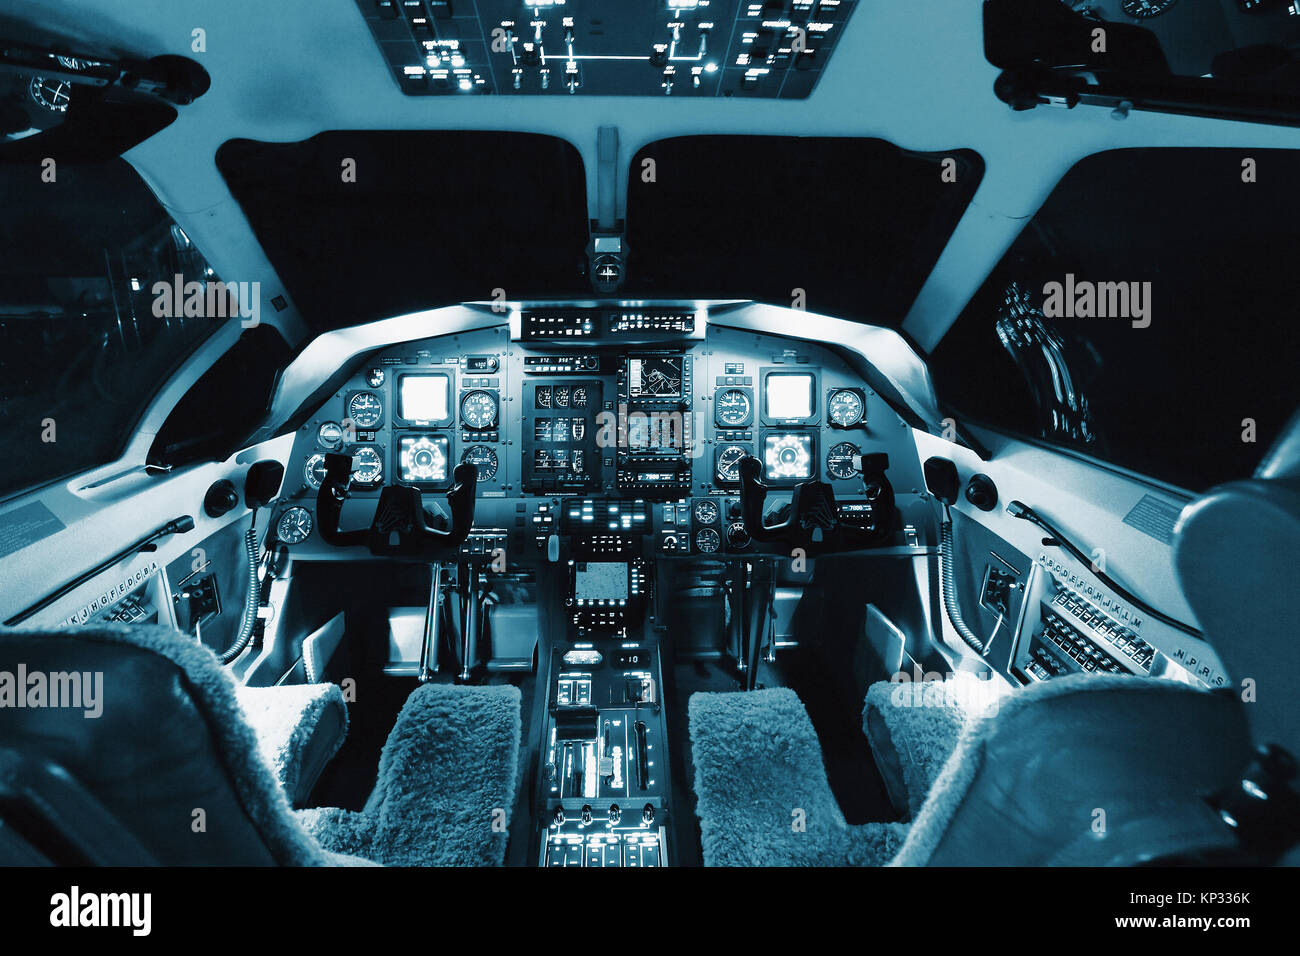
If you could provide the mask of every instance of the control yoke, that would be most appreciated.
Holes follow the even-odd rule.
[[[451,512],[450,527],[443,529],[433,527],[434,517],[424,508],[420,491],[409,486],[387,485],[383,487],[369,530],[339,531],[342,504],[349,496],[348,489],[351,480],[352,458],[348,455],[330,453],[325,456],[326,474],[317,496],[317,514],[321,536],[328,543],[339,547],[366,546],[374,555],[419,560],[437,560],[463,544],[473,526],[477,477],[477,467],[468,461],[457,465],[453,472],[454,485],[445,496]]]
[[[764,509],[768,488],[760,479],[763,464],[754,456],[745,456],[739,463],[741,509],[747,533],[756,541],[776,541],[800,536],[796,530],[807,529],[811,538],[820,541],[825,532],[832,530],[838,524],[833,493],[829,485],[811,479],[793,488],[790,512],[784,520],[770,525],[764,523]]]
[[[842,513],[830,484],[811,479],[793,487],[788,514],[773,524],[765,524],[764,511],[768,488],[761,480],[762,463],[754,456],[745,456],[739,463],[741,510],[746,530],[756,542],[785,541],[810,551],[822,552],[854,550],[880,542],[892,533],[894,522],[894,502],[892,490],[884,474],[889,462],[884,454],[862,455],[862,470],[868,502],[864,507],[849,514]]]

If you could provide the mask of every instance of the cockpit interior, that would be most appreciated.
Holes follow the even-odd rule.
[[[1291,316],[1300,293],[1300,18],[1286,0],[936,0],[923,6],[847,0],[131,0],[7,0],[0,8],[0,435],[0,863],[11,866],[1014,867],[1277,866],[1300,862],[1294,582],[1300,526],[1300,332]]]

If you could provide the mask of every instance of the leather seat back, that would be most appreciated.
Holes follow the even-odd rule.
[[[16,630],[0,631],[0,738],[9,749],[55,763],[91,794],[162,865],[247,865],[320,863],[324,853],[292,818],[284,793],[257,751],[256,741],[235,703],[234,684],[208,649],[167,628],[94,627],[50,632]],[[82,692],[78,706],[68,706],[71,696],[52,697],[58,680],[67,691],[73,678],[58,675],[79,675]],[[47,691],[43,702],[36,697],[34,687],[43,681]],[[23,698],[5,697],[6,676],[11,690]]]
[[[1005,698],[993,715],[971,721],[920,812],[895,864],[955,866],[1132,865],[1190,851],[1232,850],[1235,838],[1205,800],[1237,782],[1251,755],[1244,715],[1232,695],[1201,690],[1170,681],[1134,677],[1074,675],[1031,686]]]
[[[1207,638],[1217,649],[1243,698],[1255,740],[1261,744],[1278,744],[1293,754],[1300,754],[1300,707],[1296,707],[1293,683],[1300,671],[1300,619],[1295,598],[1297,570],[1300,566],[1300,415],[1296,415],[1250,479],[1216,487],[1185,508],[1174,531],[1174,564],[1181,588]]]

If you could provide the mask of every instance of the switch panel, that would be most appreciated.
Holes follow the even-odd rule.
[[[809,96],[827,65],[858,0],[644,0],[611,4],[608,0],[356,0],[400,90],[410,95],[528,94],[533,95],[711,96],[797,99]]]

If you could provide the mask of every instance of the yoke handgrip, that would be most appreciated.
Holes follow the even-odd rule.
[[[754,456],[745,456],[738,464],[740,484],[741,513],[747,533],[756,541],[774,541],[783,538],[791,529],[793,522],[793,511],[785,521],[769,526],[764,524],[764,507],[768,489],[759,477],[762,471],[762,463]]]

